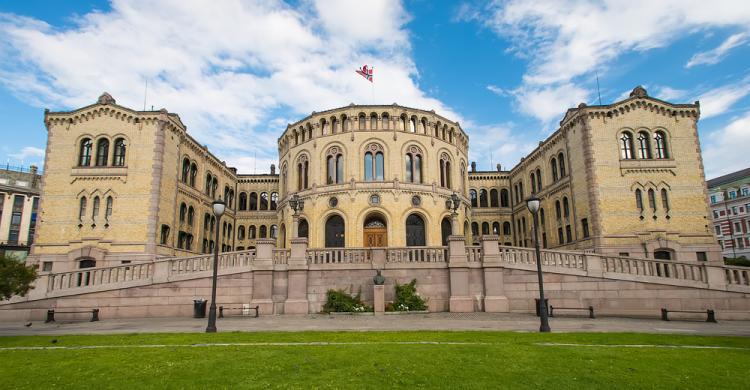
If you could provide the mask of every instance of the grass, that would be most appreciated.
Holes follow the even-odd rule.
[[[97,349],[0,350],[0,375],[4,388],[123,388],[132,389],[155,388],[403,388],[573,388],[747,388],[745,372],[750,364],[750,338],[643,334],[565,333],[546,334],[499,332],[280,332],[276,333],[160,334],[0,337],[0,348],[36,346],[74,347],[79,346],[123,346]],[[601,345],[717,346],[723,349],[580,346],[552,346],[539,343],[563,343]],[[206,343],[306,343],[310,342],[361,343],[340,345],[263,345],[189,346]],[[418,341],[438,344],[397,344]],[[134,347],[153,344],[167,345],[163,347]]]

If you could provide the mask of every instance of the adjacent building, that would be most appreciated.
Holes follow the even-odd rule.
[[[742,170],[725,175],[707,181],[709,196],[709,203],[713,219],[713,227],[716,238],[722,249],[723,258],[750,258],[750,168]]]
[[[5,169],[0,169],[0,255],[10,256],[20,260],[25,260],[33,243],[37,222],[38,209],[40,198],[40,190],[41,176],[37,173],[38,168],[32,165],[28,168],[20,167],[13,167],[6,165]]]

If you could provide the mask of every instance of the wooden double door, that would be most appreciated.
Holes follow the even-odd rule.
[[[382,228],[378,227],[379,228],[364,228],[364,247],[387,247],[387,228],[383,227]]]

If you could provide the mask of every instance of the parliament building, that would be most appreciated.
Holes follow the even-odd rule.
[[[309,248],[420,247],[445,247],[452,232],[463,235],[470,246],[486,235],[498,236],[502,246],[531,247],[533,221],[524,201],[533,194],[541,199],[539,218],[540,245],[545,248],[644,258],[720,262],[720,250],[713,234],[697,127],[700,114],[700,104],[674,104],[650,97],[642,87],[636,87],[627,99],[608,105],[580,105],[567,111],[554,132],[514,166],[481,172],[469,158],[470,137],[460,124],[433,111],[396,105],[352,105],[315,112],[279,131],[278,161],[267,174],[240,174],[190,135],[178,114],[167,111],[139,111],[121,106],[106,92],[92,105],[65,112],[45,111],[44,120],[48,133],[39,218],[30,261],[51,272],[152,261],[165,257],[197,256],[218,247],[223,252],[253,249],[258,239],[275,239],[277,248],[289,248],[293,237],[293,213],[288,203],[294,194],[305,203],[299,214],[298,237],[308,237]],[[228,203],[225,214],[217,221],[211,210],[213,200],[220,198]],[[446,204],[454,193],[461,199],[456,218]]]

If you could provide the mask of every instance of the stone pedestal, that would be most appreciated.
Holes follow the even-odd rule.
[[[448,237],[449,251],[450,296],[449,303],[449,310],[452,312],[474,312],[474,307],[473,300],[469,293],[469,271],[465,246],[465,237],[458,235],[452,235]]]
[[[384,285],[374,285],[374,311],[375,315],[381,315],[385,312],[385,308]]]
[[[309,303],[307,297],[307,287],[308,269],[306,257],[306,253],[308,245],[308,238],[293,238],[291,241],[291,251],[287,269],[288,270],[287,298],[284,304],[284,314],[308,314],[309,310]]]
[[[499,248],[499,237],[495,235],[486,235],[481,237],[482,255],[484,278],[484,291],[483,304],[485,312],[509,312],[509,301],[505,295],[504,286],[504,275]]]
[[[273,279],[273,251],[276,241],[273,239],[258,239],[256,242],[256,257],[253,264],[253,280],[251,305],[255,305],[259,306],[259,314],[265,315],[274,313],[274,307],[272,299]]]

